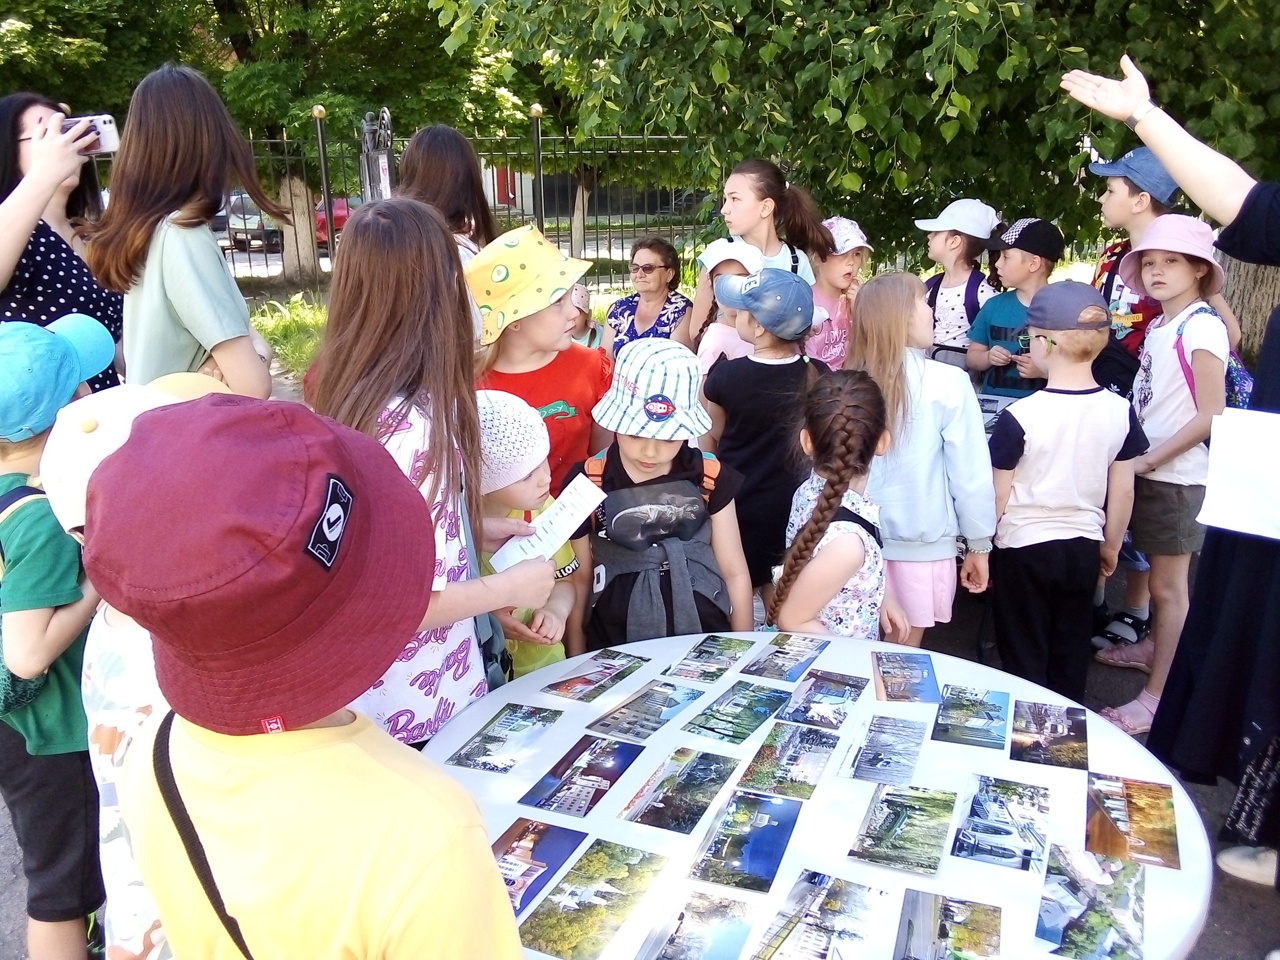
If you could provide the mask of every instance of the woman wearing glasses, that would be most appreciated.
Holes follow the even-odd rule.
[[[608,313],[605,345],[615,356],[628,342],[647,337],[671,339],[692,306],[691,301],[677,290],[680,273],[679,256],[674,246],[660,237],[646,237],[638,240],[632,245],[630,275],[636,293],[616,301]],[[691,347],[685,336],[674,336],[677,341]]]

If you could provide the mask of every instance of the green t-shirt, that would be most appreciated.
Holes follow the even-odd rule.
[[[40,499],[20,505],[0,526],[0,541],[4,555],[3,575],[0,579],[0,614],[61,606],[78,601],[84,596],[80,587],[81,564],[79,543],[61,528],[46,500]],[[30,681],[15,677],[3,664],[3,637],[0,633],[0,685],[5,693],[29,694],[38,688],[33,699],[0,718],[24,736],[30,755],[49,755],[87,750],[87,724],[81,694],[81,671],[86,629],[51,666],[46,676]],[[4,474],[0,476],[0,495],[32,481],[26,474]]]

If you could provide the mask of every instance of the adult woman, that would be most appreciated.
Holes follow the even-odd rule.
[[[608,312],[604,346],[616,353],[629,342],[643,338],[672,338],[676,329],[682,326],[692,305],[690,300],[677,290],[680,273],[680,262],[678,253],[673,245],[660,237],[652,236],[636,240],[631,249],[630,278],[636,292],[615,302]],[[689,346],[683,339],[675,338]]]
[[[62,133],[63,112],[55,102],[34,93],[17,93],[0,98],[0,320],[23,320],[43,325],[68,313],[85,313],[101,321],[119,345],[122,332],[122,297],[98,286],[83,259],[85,247],[78,227],[101,214],[101,201],[94,166],[79,152],[95,142],[86,120]],[[119,378],[113,365],[89,382],[95,390],[117,385]]]
[[[113,170],[111,204],[98,223],[89,226],[88,261],[96,277],[106,288],[124,293],[124,346],[129,380],[144,384],[165,374],[198,370],[211,356],[223,379],[234,392],[265,398],[271,394],[270,369],[255,349],[245,303],[208,224],[237,180],[265,213],[287,222],[287,211],[268,197],[258,181],[252,153],[218,96],[199,72],[169,63],[148,75],[135,90]]]
[[[442,215],[452,231],[464,267],[487,244],[498,235],[498,229],[484,192],[479,160],[470,142],[457,130],[446,125],[435,125],[418,130],[407,145],[401,158],[399,193],[432,205]]]

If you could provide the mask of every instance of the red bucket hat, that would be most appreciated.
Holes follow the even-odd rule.
[[[433,525],[423,496],[376,441],[296,404],[215,395],[142,413],[135,421],[129,439],[94,471],[88,485],[84,561],[87,574],[106,601],[151,631],[159,687],[179,716],[217,733],[244,735],[293,729],[323,719],[371,687],[404,649],[427,611],[435,557]]]

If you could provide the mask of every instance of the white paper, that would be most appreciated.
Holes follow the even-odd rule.
[[[524,560],[536,558],[548,559],[568,541],[572,535],[605,498],[604,492],[586,476],[580,474],[566,486],[553,505],[533,521],[534,534],[512,537],[492,556],[491,563],[495,571],[501,572]]]
[[[1204,525],[1280,540],[1280,414],[1228,408],[1213,420],[1205,501],[1197,520]]]

